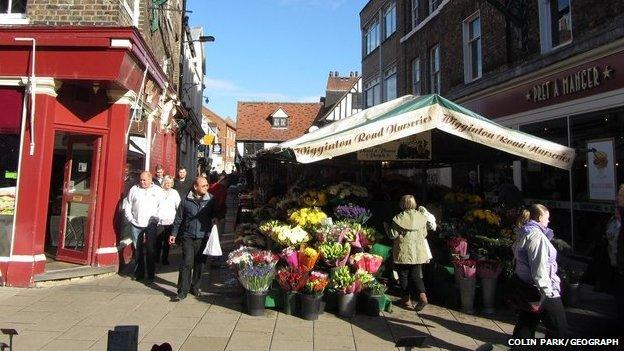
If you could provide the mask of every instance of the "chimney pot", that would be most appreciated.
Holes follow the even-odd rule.
[[[337,77],[339,76],[339,72],[338,71],[334,71],[334,76]]]

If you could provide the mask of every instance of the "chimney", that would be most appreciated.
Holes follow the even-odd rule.
[[[360,76],[359,75],[358,71],[356,71],[354,72],[355,76],[356,77]]]
[[[337,77],[339,76],[339,72],[338,71],[334,71],[334,76]]]
[[[332,77],[333,76],[333,72],[331,70],[329,73],[329,77]]]

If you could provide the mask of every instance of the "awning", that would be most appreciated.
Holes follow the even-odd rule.
[[[290,140],[276,146],[272,150],[291,149],[297,161],[303,163],[310,163],[361,150],[436,128],[459,137],[532,160],[567,170],[571,169],[575,156],[575,150],[571,148],[525,133],[502,126],[438,95],[434,94],[418,97],[407,95],[370,108],[295,139]]]

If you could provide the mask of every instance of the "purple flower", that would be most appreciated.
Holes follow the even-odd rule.
[[[350,205],[340,205],[335,208],[334,213],[338,218],[340,218],[354,221],[362,224],[366,222],[371,216],[371,214],[369,210],[363,207],[356,205],[348,204]]]

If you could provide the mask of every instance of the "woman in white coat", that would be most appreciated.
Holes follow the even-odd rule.
[[[170,236],[174,219],[181,200],[177,190],[173,189],[174,180],[171,176],[167,175],[163,178],[163,182],[162,186],[165,194],[160,198],[158,216],[159,219],[157,231],[158,235],[154,256],[155,262],[161,262],[164,266],[169,264],[168,258],[169,252],[169,236]]]

